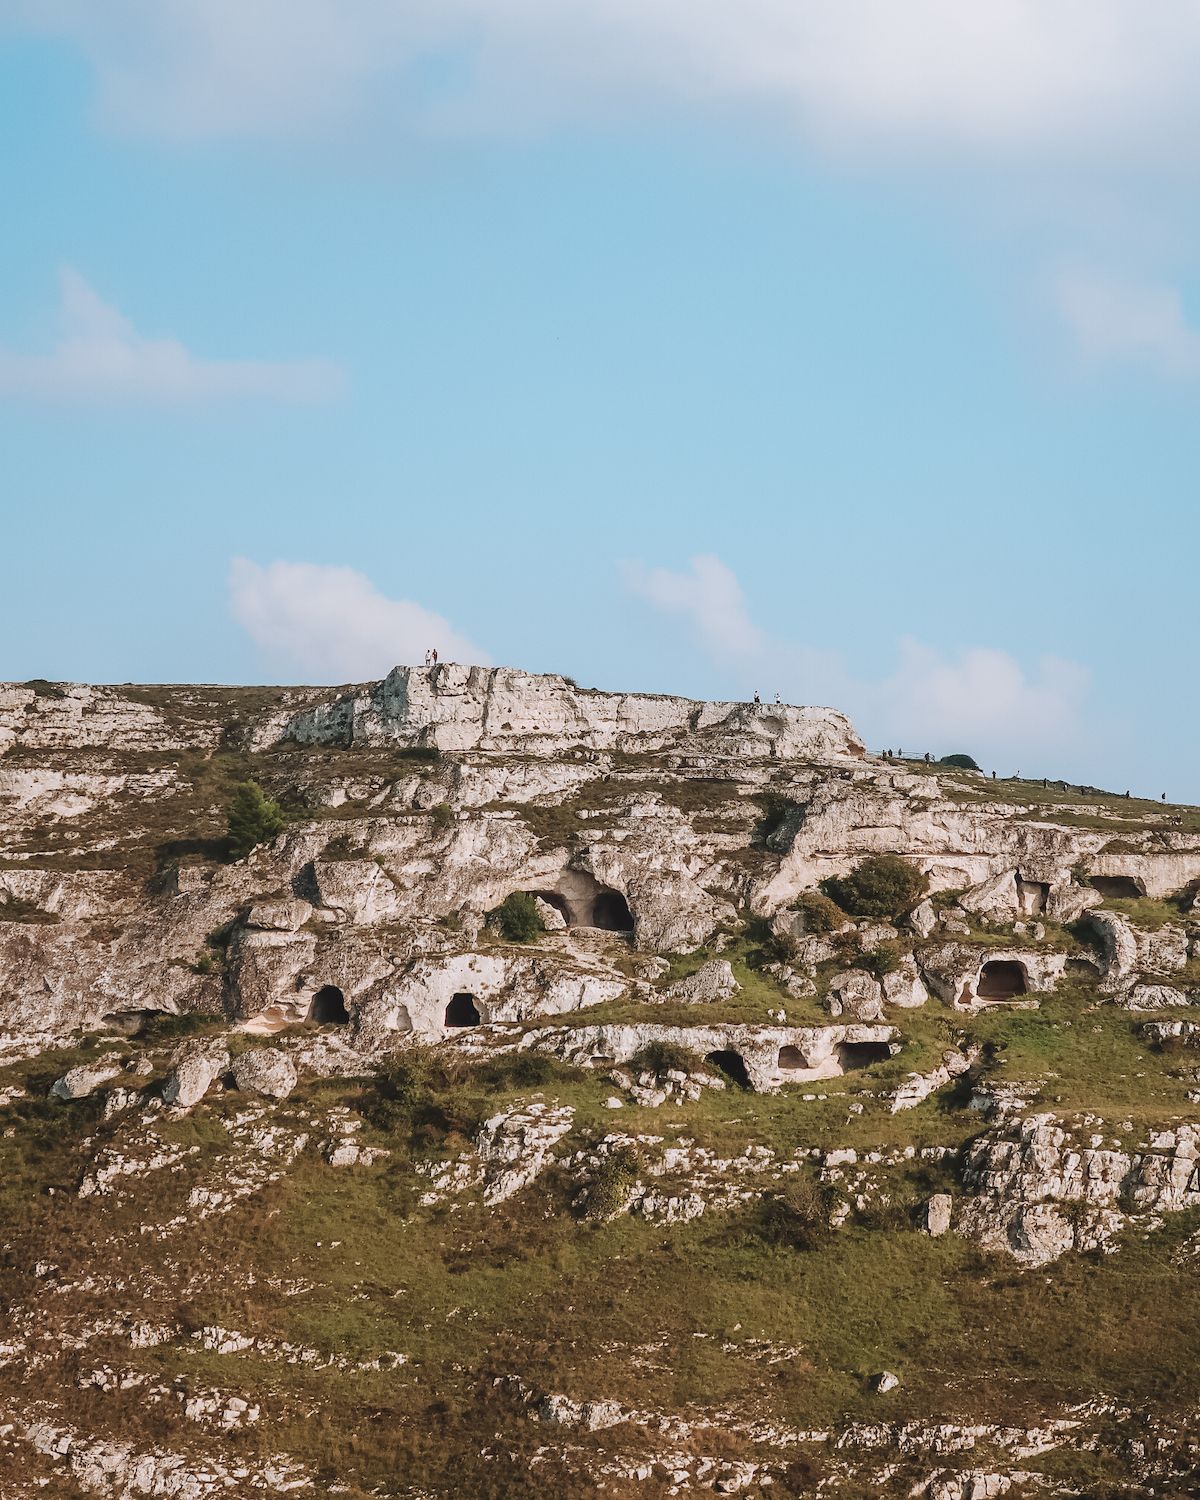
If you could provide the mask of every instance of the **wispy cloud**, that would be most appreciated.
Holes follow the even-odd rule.
[[[1056,307],[1082,357],[1092,364],[1131,364],[1168,378],[1188,381],[1200,378],[1200,331],[1188,321],[1180,294],[1174,287],[1127,281],[1076,268],[1061,274],[1054,287]]]
[[[362,0],[170,0],[10,0],[24,26],[76,38],[93,59],[108,115],[131,127],[189,135],[341,128],[355,110],[386,97],[401,128],[467,128],[492,132],[646,105],[751,109],[832,147],[963,155],[1086,156],[1093,161],[1147,157],[1174,168],[1183,153],[1195,159],[1200,104],[1194,82],[1200,60],[1200,14],[1190,0],[1157,0],[1151,26],[1142,0],[885,0],[744,0],[735,9],[723,0]],[[440,89],[428,62],[461,57]]]
[[[948,654],[906,637],[895,643],[897,659],[891,670],[874,679],[855,676],[836,652],[800,642],[772,638],[753,623],[737,576],[716,556],[694,557],[684,572],[626,565],[626,584],[659,612],[683,620],[715,662],[747,697],[754,686],[768,692],[780,690],[789,701],[828,704],[848,711],[872,742],[937,751],[962,750],[985,755],[1028,755],[1072,748],[1079,743],[1090,674],[1074,663],[1046,655],[1028,670],[1006,651],[992,647],[974,647]]]
[[[485,664],[489,659],[441,616],[412,601],[388,598],[363,574],[349,567],[278,561],[262,566],[239,556],[232,561],[228,578],[231,615],[261,650],[270,665],[297,672],[311,682],[365,681],[380,678],[396,665],[423,661],[426,649],[437,648],[440,659]]]
[[[152,338],[138,332],[129,320],[97,294],[77,270],[65,267],[60,274],[60,339],[47,354],[20,353],[0,347],[0,394],[42,401],[183,404],[232,399],[264,399],[291,402],[313,402],[328,399],[340,389],[343,377],[338,366],[322,359],[279,361],[209,359],[196,355],[174,338]]]
[[[763,651],[766,639],[750,619],[741,586],[735,574],[715,555],[694,556],[687,572],[679,573],[660,567],[649,569],[639,562],[625,563],[622,569],[627,586],[661,611],[683,617],[690,623],[714,657],[722,659],[751,657]]]

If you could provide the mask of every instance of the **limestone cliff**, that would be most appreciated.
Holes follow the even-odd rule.
[[[0,1148],[13,1197],[0,1377],[0,1490],[6,1494],[642,1494],[1017,1495],[1127,1476],[1147,1495],[1186,1483],[1200,1326],[1179,1300],[1197,1257],[1200,1072],[1200,814],[1052,781],[995,781],[974,771],[871,755],[836,710],[582,690],[566,678],[446,663],[347,688],[90,687],[42,682],[0,687]],[[234,789],[252,779],[284,810],[283,831],[234,859],[225,828]],[[1138,1310],[1135,1338],[1167,1349],[1168,1383],[1106,1344],[1100,1312],[1118,1294]],[[898,856],[907,896],[857,906],[835,882]],[[1006,1276],[1058,1276],[1037,1341]],[[516,941],[503,913],[516,894],[529,924]]]

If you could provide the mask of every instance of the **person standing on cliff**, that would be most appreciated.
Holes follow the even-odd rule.
[[[758,690],[755,690],[753,696],[753,703],[756,705],[761,706],[761,698]]]
[[[427,648],[424,659],[424,664],[427,669],[432,665],[432,649]]]
[[[431,661],[431,665],[435,667],[438,663],[438,653],[436,648],[432,648],[430,653]]]

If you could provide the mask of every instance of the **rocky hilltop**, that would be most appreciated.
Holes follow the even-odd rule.
[[[836,710],[582,690],[568,679],[447,663],[344,689],[82,686],[41,682],[0,686],[0,1081],[6,1325],[0,1346],[0,1494],[11,1495],[889,1495],[968,1500],[986,1495],[1190,1495],[1198,1470],[1200,1195],[1200,813],[1054,781],[1004,781],[970,768],[870,754]],[[242,847],[228,820],[239,795],[262,815]]]

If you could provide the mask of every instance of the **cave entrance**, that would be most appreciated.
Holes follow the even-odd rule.
[[[1027,981],[1025,969],[1021,963],[1011,960],[991,960],[983,965],[976,988],[976,994],[979,999],[990,1000],[1011,999],[1027,993]]]
[[[738,1087],[748,1090],[751,1086],[744,1060],[739,1053],[731,1049],[713,1051],[705,1056],[705,1060]]]
[[[480,1025],[481,1018],[474,996],[468,993],[462,992],[455,994],[446,1006],[444,1026],[461,1028]]]
[[[808,1069],[809,1064],[804,1054],[798,1047],[788,1045],[780,1048],[777,1060],[777,1066],[780,1071]]]
[[[317,991],[312,1001],[307,1018],[318,1024],[331,1024],[346,1025],[350,1019],[342,989],[328,984]]]
[[[888,1060],[892,1054],[888,1043],[877,1041],[861,1041],[836,1044],[835,1053],[843,1073],[868,1067],[876,1063]]]
[[[610,889],[603,889],[596,895],[592,904],[590,925],[594,928],[608,931],[624,933],[634,930],[634,921],[626,899],[620,892]]]
[[[1093,875],[1089,877],[1090,886],[1107,900],[1116,899],[1138,899],[1145,896],[1144,885],[1132,877],[1121,875]]]

